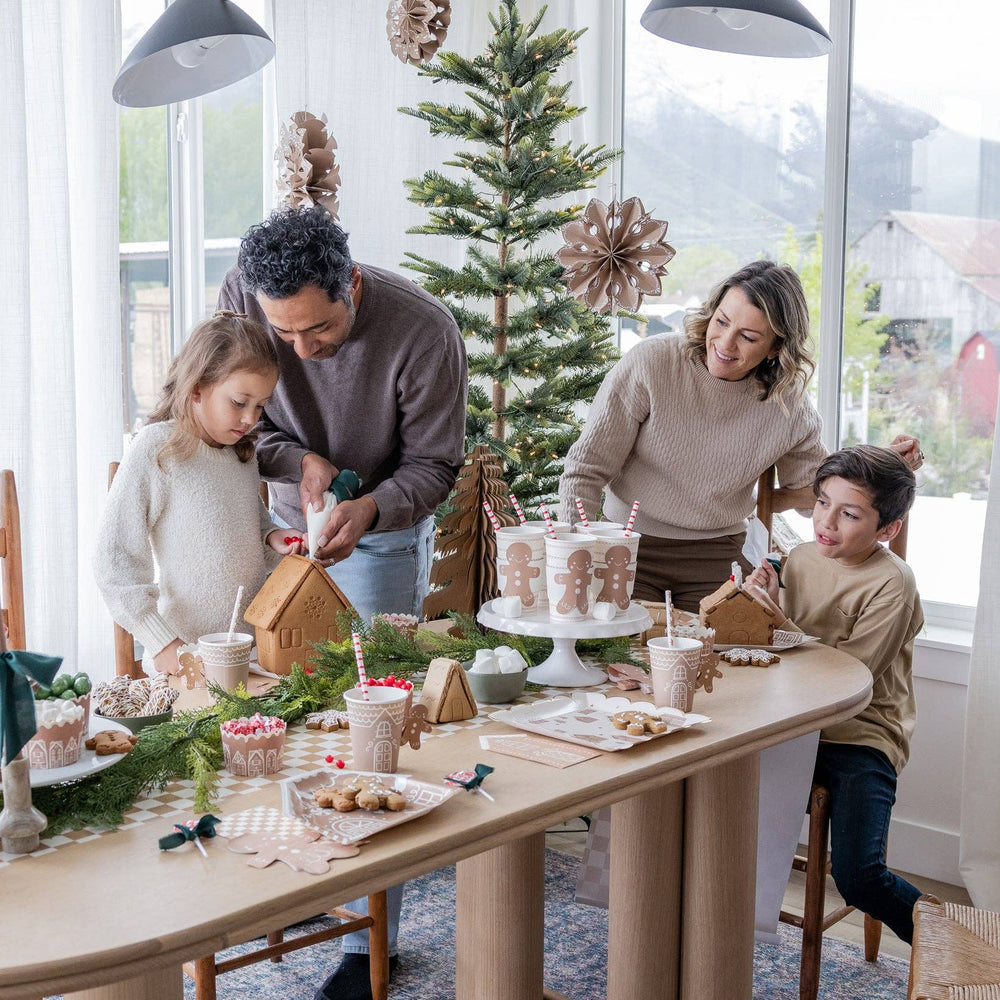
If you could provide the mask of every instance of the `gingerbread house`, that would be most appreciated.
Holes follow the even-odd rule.
[[[288,675],[294,662],[304,662],[313,652],[313,643],[343,640],[337,629],[337,615],[345,611],[355,614],[348,600],[318,562],[299,555],[289,555],[284,558],[268,578],[245,612],[244,619],[255,627],[259,663],[263,669],[281,675]]]
[[[701,599],[699,621],[702,626],[716,629],[716,644],[739,645],[770,645],[773,641],[775,614],[748,591],[739,586],[732,580],[728,580],[712,594]]]
[[[460,662],[449,658],[439,657],[431,660],[422,689],[420,704],[427,707],[427,721],[433,723],[454,722],[472,718],[478,715],[478,705],[471,691],[465,672]]]

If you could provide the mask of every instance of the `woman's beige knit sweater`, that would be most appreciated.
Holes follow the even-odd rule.
[[[787,413],[776,399],[759,400],[760,386],[752,379],[731,382],[711,376],[703,362],[688,360],[681,351],[683,336],[656,336],[639,343],[620,360],[606,378],[592,404],[584,430],[569,451],[559,489],[563,520],[578,520],[573,498],[582,498],[589,517],[597,517],[601,510],[601,492],[607,489],[603,509],[606,519],[626,522],[633,500],[641,500],[635,527],[640,532],[666,538],[717,537],[745,530],[745,520],[754,510],[753,490],[760,473],[777,463],[779,484],[795,488],[808,485],[826,453],[820,439],[820,418],[806,396],[786,401]]]

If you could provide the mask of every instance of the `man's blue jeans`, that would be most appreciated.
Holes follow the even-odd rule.
[[[406,613],[421,617],[423,601],[429,589],[429,575],[433,554],[434,516],[427,516],[409,528],[394,531],[366,533],[349,558],[328,568],[328,573],[363,619],[369,620],[376,613]],[[397,954],[397,941],[403,895],[403,884],[387,889],[387,923],[389,956]],[[343,952],[368,954],[369,949],[367,929],[343,936],[341,940]],[[368,913],[367,896],[345,904],[348,909],[363,913]]]
[[[891,810],[895,800],[896,774],[885,753],[866,746],[820,742],[814,778],[830,792],[832,873],[839,892],[848,903],[886,924],[903,941],[911,944],[913,932],[912,909],[921,891],[890,871],[884,861]]]

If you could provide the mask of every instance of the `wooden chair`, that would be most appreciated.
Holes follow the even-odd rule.
[[[907,1000],[994,1000],[1000,996],[1000,913],[956,904],[942,903],[932,896],[924,895],[918,899],[914,907],[914,928]]]
[[[792,868],[806,875],[805,895],[802,916],[781,910],[780,921],[802,929],[802,953],[800,967],[800,1000],[817,1000],[823,932],[854,910],[853,906],[844,905],[825,913],[825,896],[827,880],[831,870],[829,854],[829,791],[821,785],[813,785],[807,807],[809,822],[806,856],[796,855]],[[758,480],[757,503],[757,516],[767,532],[769,549],[773,515],[790,509],[802,509],[814,506],[815,498],[811,487],[795,489],[775,487],[776,471],[772,465]],[[864,921],[865,959],[871,963],[877,960],[882,930],[882,923],[866,914]],[[898,556],[905,559],[908,517],[898,534],[890,543],[890,549]]]
[[[370,961],[370,983],[373,1000],[386,1000],[388,993],[389,963],[387,929],[386,895],[384,891],[368,896],[369,915],[364,915],[342,908],[336,908],[330,912],[342,920],[339,925],[283,942],[283,930],[267,933],[267,946],[222,962],[216,962],[214,955],[184,964],[184,970],[194,981],[197,1000],[217,1000],[216,976],[265,960],[280,962],[285,954],[365,928],[369,929]]]
[[[135,657],[135,642],[131,633],[117,623],[114,623],[114,639],[116,675],[137,678],[145,676],[141,660]],[[108,489],[110,489],[119,466],[119,462],[113,462],[109,464],[108,479]]]
[[[0,627],[6,624],[8,631],[7,646],[11,649],[26,649],[26,632],[19,508],[14,473],[10,470],[1,470],[0,475]]]

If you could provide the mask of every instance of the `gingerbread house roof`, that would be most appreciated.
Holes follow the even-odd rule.
[[[267,630],[273,628],[283,612],[312,573],[317,573],[344,609],[354,612],[347,598],[318,562],[300,555],[289,555],[284,557],[268,578],[247,609],[244,615],[245,620],[256,627]]]
[[[773,611],[748,590],[738,587],[734,581],[731,579],[726,581],[714,592],[701,600],[699,609],[702,616],[711,614],[728,601],[738,597],[742,597],[749,601],[763,612],[768,618],[772,619],[776,616]]]

